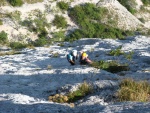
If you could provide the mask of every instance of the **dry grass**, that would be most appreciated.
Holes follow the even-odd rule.
[[[150,84],[146,81],[139,81],[137,82],[132,79],[126,79],[122,81],[120,85],[120,89],[118,90],[117,95],[119,101],[134,101],[145,102],[150,101]]]

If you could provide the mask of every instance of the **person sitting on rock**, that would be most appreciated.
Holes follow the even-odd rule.
[[[68,55],[67,53],[67,58],[68,62],[72,65],[75,65],[75,60],[77,60],[79,55],[78,54],[77,50],[72,50]]]
[[[81,52],[80,61],[81,66],[82,65],[87,64],[91,64],[92,62],[89,58],[87,53],[85,52]]]

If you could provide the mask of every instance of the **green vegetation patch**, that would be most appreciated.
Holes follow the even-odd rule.
[[[19,42],[11,42],[10,45],[11,48],[14,49],[22,49],[27,47],[27,45]]]
[[[117,49],[113,50],[112,50],[107,54],[113,56],[118,56],[126,54],[121,50],[122,46],[119,46]]]
[[[109,51],[108,55],[113,56],[118,56],[123,55],[126,59],[131,60],[133,56],[134,52],[132,51],[131,51],[127,53],[125,53],[125,52],[121,50],[122,46],[119,46],[119,47],[113,50]]]
[[[125,36],[130,35],[128,34],[132,32],[125,31],[109,26],[105,24],[103,24],[103,20],[107,17],[107,14],[109,14],[108,10],[105,8],[100,7],[96,7],[96,5],[90,3],[86,3],[84,4],[75,6],[75,7],[69,9],[68,12],[68,13],[70,17],[79,27],[79,29],[77,29],[72,32],[67,36],[66,41],[72,41],[77,40],[81,38],[103,38],[101,39],[107,38],[111,38],[116,39],[116,38],[120,39],[124,39]]]
[[[61,103],[66,103],[75,102],[79,100],[92,93],[93,91],[93,89],[91,85],[86,82],[85,82],[81,84],[76,91],[71,92],[66,95],[57,94],[53,96],[49,96],[49,101],[51,101]]]
[[[31,42],[31,45],[33,45],[37,47],[41,47],[49,43],[50,43],[48,39],[44,37],[39,37],[38,39],[33,42]]]
[[[147,6],[148,5],[150,5],[150,0],[142,0],[143,4]]]
[[[67,26],[67,22],[64,17],[59,15],[55,15],[55,17],[53,21],[53,24],[58,28],[66,28]]]
[[[127,10],[133,14],[136,13],[136,5],[137,5],[135,1],[136,0],[118,0],[123,6],[127,8]]]
[[[96,68],[105,70],[112,73],[115,73],[123,71],[128,71],[129,69],[128,65],[126,64],[120,64],[119,62],[115,61],[109,61],[107,62],[102,60],[100,61],[94,61],[91,65],[91,66]]]
[[[58,42],[63,42],[65,39],[65,32],[63,31],[57,31],[59,32],[54,32],[52,33],[53,39],[52,37],[51,41]]]
[[[64,11],[68,10],[69,6],[69,4],[63,1],[59,1],[61,2],[57,2],[57,7],[58,7],[62,10],[66,10]]]
[[[1,31],[0,34],[0,44],[4,44],[8,42],[7,32],[6,34],[5,31]]]
[[[3,22],[0,18],[0,25],[3,25]]]
[[[130,78],[123,80],[120,85],[120,89],[118,90],[117,95],[119,101],[136,101],[145,102],[150,101],[150,84],[146,81],[135,81],[132,79],[128,79]]]
[[[13,6],[22,6],[23,5],[23,1],[21,0],[8,0],[9,3]]]

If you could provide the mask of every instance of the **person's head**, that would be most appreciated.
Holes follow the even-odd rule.
[[[72,53],[72,54],[75,58],[77,55],[77,50],[73,50]]]
[[[82,55],[82,57],[88,57],[88,54],[85,52],[83,52]]]

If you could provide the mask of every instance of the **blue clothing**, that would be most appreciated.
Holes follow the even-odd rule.
[[[73,60],[73,56],[71,54],[67,54],[67,59],[68,61]]]

